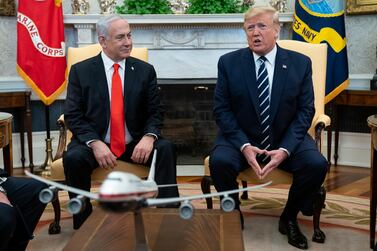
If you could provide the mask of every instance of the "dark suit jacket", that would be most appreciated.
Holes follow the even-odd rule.
[[[259,146],[261,133],[258,98],[258,93],[256,85],[256,78],[255,65],[252,52],[248,47],[223,55],[218,61],[218,80],[215,92],[214,107],[214,113],[219,130],[216,141],[216,145],[229,145],[239,149],[248,142],[255,146]],[[307,132],[311,124],[314,113],[314,95],[313,91],[311,62],[309,58],[301,54],[278,47],[275,64],[270,106],[271,126],[271,149],[282,147],[293,153],[299,147],[312,147],[314,144],[304,144],[311,139]]]
[[[73,134],[73,142],[84,143],[92,139],[104,140],[110,120],[110,106],[108,86],[103,61],[100,54],[98,55],[73,65],[70,71],[67,95],[64,114],[67,125]],[[149,133],[153,133],[160,137],[160,130],[162,126],[162,115],[157,87],[156,73],[152,65],[138,59],[131,57],[127,57],[125,67],[124,100],[126,124],[129,131],[134,140],[139,141],[144,134]]]

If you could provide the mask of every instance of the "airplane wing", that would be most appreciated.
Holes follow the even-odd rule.
[[[35,175],[26,170],[25,169],[25,174],[30,177],[34,179],[44,183],[48,185],[53,186],[59,189],[65,190],[76,194],[81,195],[88,198],[96,200],[99,200],[99,198],[98,194],[93,193],[83,190],[72,187],[56,182],[47,179],[37,175]]]
[[[157,185],[158,188],[162,188],[173,187],[181,186],[177,184],[164,184],[162,185]]]
[[[259,189],[269,185],[273,182],[271,181],[260,185],[250,186],[246,188],[232,190],[220,192],[198,195],[184,197],[168,198],[150,198],[145,200],[146,205],[150,206],[171,204],[173,203],[180,202],[189,201],[193,200],[219,196],[224,196],[235,193],[246,191]],[[30,177],[51,186],[86,197],[95,200],[106,202],[116,202],[123,201],[116,198],[105,199],[101,199],[97,193],[93,193],[83,190],[65,185],[33,174],[26,170],[25,169],[25,174]],[[132,198],[136,200],[139,198],[135,197],[136,198]]]
[[[200,199],[219,196],[225,196],[230,194],[259,189],[269,185],[273,182],[271,181],[258,185],[250,186],[246,188],[231,190],[220,192],[205,194],[190,196],[185,197],[165,198],[154,198],[146,199],[146,203],[148,206],[163,205],[175,203]]]

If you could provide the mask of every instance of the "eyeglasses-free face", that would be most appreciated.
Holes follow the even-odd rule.
[[[257,54],[260,55],[265,55],[273,49],[279,34],[279,29],[278,25],[273,23],[273,17],[270,13],[265,13],[257,16],[252,17],[248,19],[244,22],[244,27],[247,37],[249,48]]]

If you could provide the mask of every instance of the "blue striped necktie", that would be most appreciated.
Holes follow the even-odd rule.
[[[257,60],[260,64],[257,75],[257,81],[256,81],[258,92],[259,109],[260,113],[261,129],[261,135],[260,148],[269,150],[270,146],[270,116],[269,83],[268,74],[265,62],[267,60],[263,55]],[[265,155],[257,156],[257,160],[263,163],[265,163],[269,158]]]

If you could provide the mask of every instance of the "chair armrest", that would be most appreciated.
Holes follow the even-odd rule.
[[[324,125],[324,127],[326,127],[330,125],[331,123],[331,119],[328,115],[324,114],[320,114],[316,120],[315,119],[314,123],[316,126],[316,128],[319,123],[323,123]]]
[[[64,115],[65,114],[61,115],[57,121],[57,123],[59,130],[59,138],[57,150],[54,159],[54,161],[58,159],[62,158],[63,154],[64,150],[65,152],[67,141],[67,128],[64,121]]]
[[[314,123],[315,127],[315,141],[319,150],[321,149],[321,136],[322,132],[326,127],[330,126],[331,122],[331,121],[330,117],[324,114],[320,114]]]

